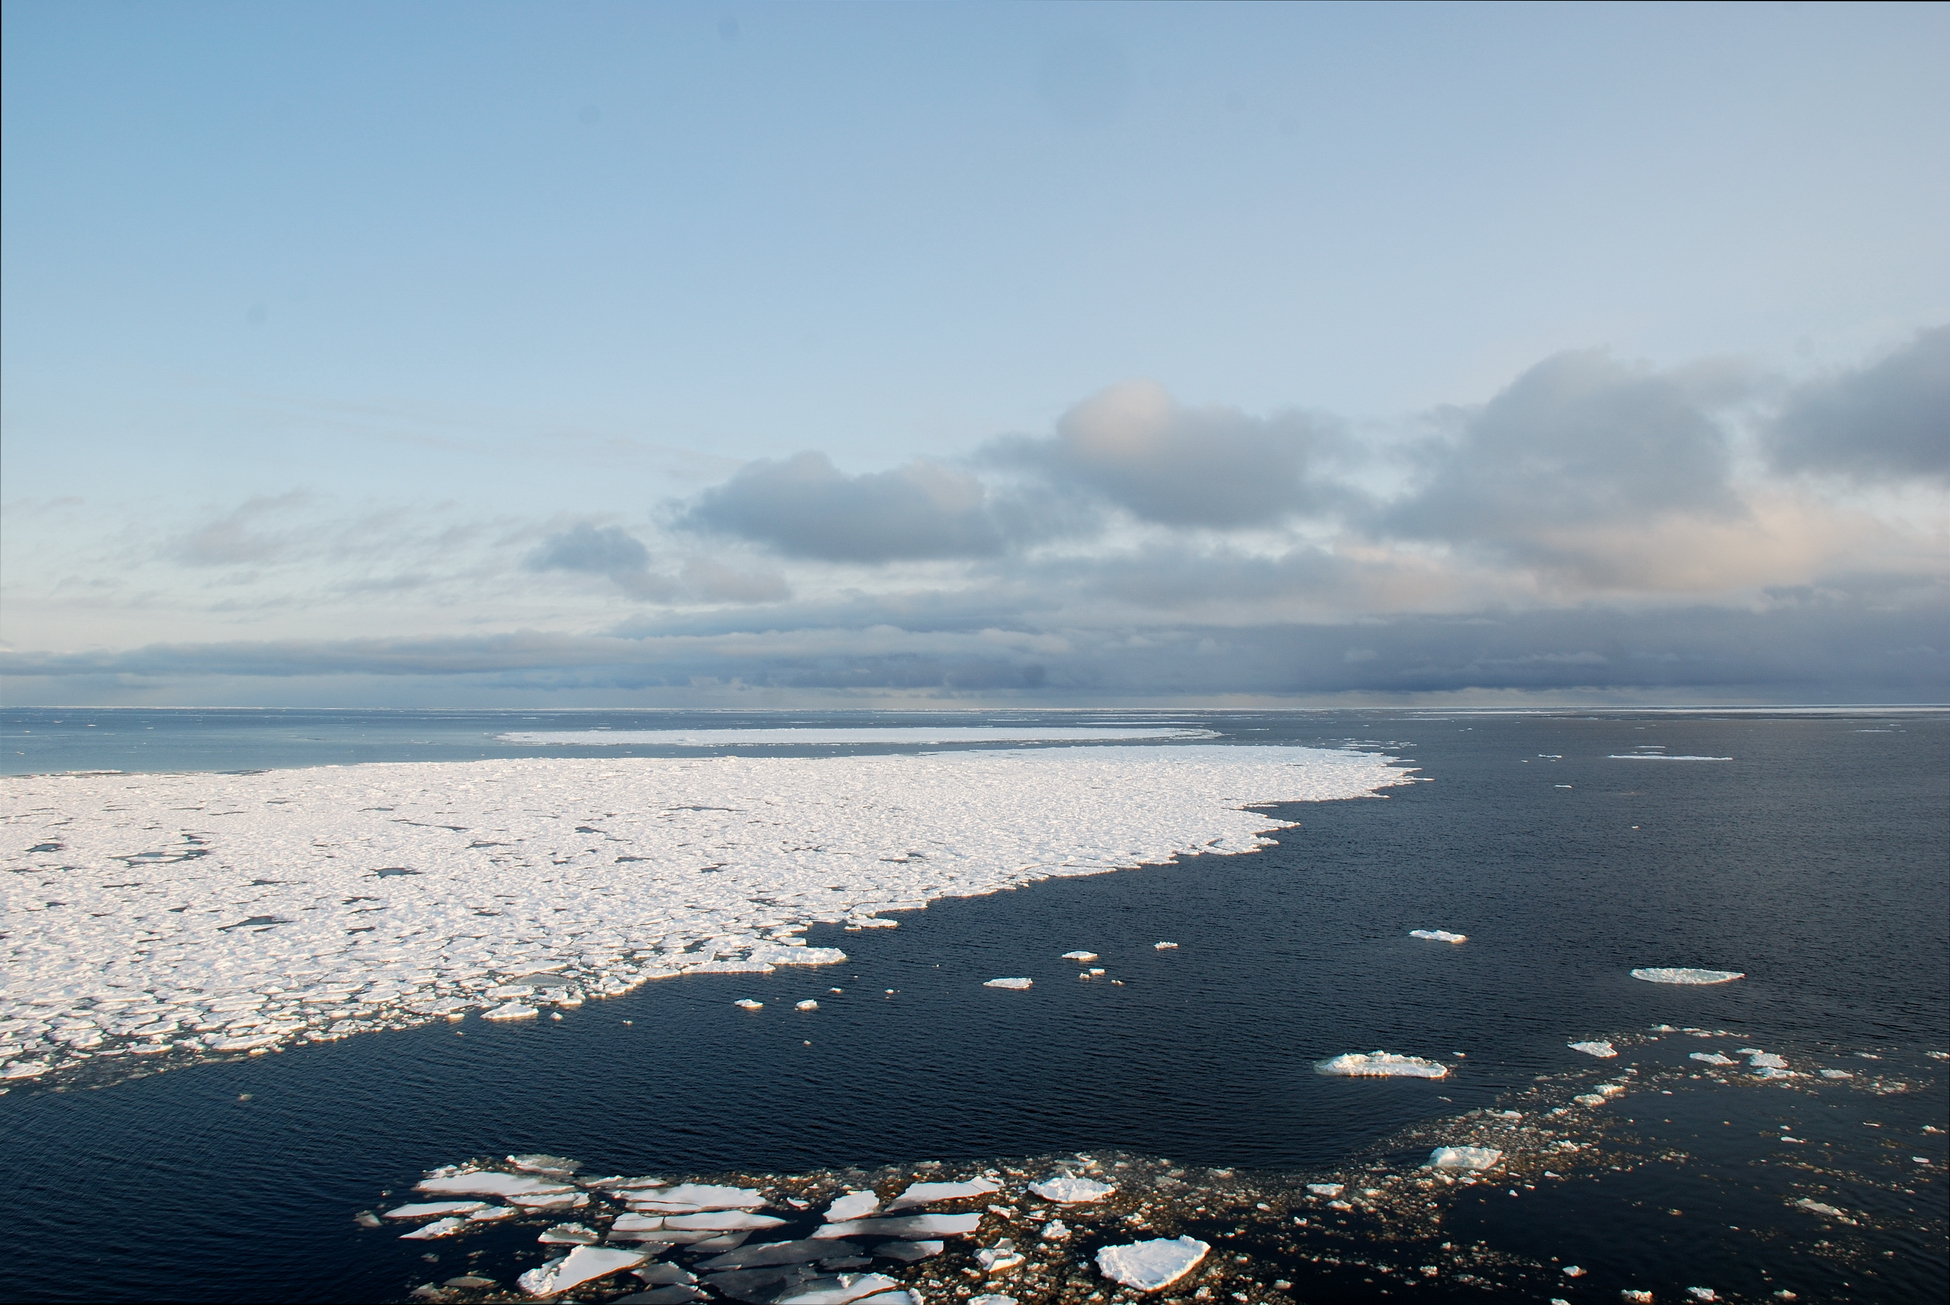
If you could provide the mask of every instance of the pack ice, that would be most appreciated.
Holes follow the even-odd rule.
[[[254,1052],[489,1010],[515,1022],[674,974],[744,973],[845,960],[842,950],[805,945],[810,925],[887,926],[882,914],[1057,876],[1093,874],[1188,854],[1251,852],[1282,823],[1249,805],[1356,797],[1407,779],[1381,755],[1335,750],[1223,745],[1113,746],[840,757],[557,758],[328,767],[249,774],[36,775],[0,778],[0,846],[0,903],[10,927],[0,946],[0,1021],[13,1022],[0,1077],[22,1079],[84,1059],[160,1051],[194,1055]]]

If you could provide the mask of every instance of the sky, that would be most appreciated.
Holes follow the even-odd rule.
[[[1950,702],[1950,25],[1950,5],[396,4],[8,0],[0,25],[0,698],[5,704],[590,707],[1461,705]]]

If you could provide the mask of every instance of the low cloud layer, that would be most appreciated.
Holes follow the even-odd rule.
[[[1775,467],[1782,471],[1831,473],[1866,482],[1900,482],[1917,477],[1950,484],[1950,325],[1921,332],[1913,341],[1872,366],[1842,373],[1800,388],[1769,431],[1768,447]]]

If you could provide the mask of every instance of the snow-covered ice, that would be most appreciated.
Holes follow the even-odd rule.
[[[1061,1219],[1053,1219],[1043,1226],[1039,1236],[1044,1240],[1055,1241],[1065,1241],[1071,1236],[1071,1230]]]
[[[1159,941],[1154,944],[1154,949],[1159,950],[1178,949],[1179,944],[1172,941]]]
[[[1733,1059],[1716,1052],[1694,1052],[1689,1054],[1689,1059],[1717,1066],[1727,1066],[1738,1063]]]
[[[1347,1053],[1318,1062],[1315,1066],[1317,1072],[1325,1075],[1390,1077],[1443,1078],[1449,1073],[1446,1065],[1424,1058],[1394,1054],[1378,1050],[1371,1053]]]
[[[964,1182],[913,1182],[887,1206],[890,1211],[954,1200],[970,1199],[988,1195],[1000,1190],[1001,1184],[984,1176]]]
[[[683,1183],[659,1188],[644,1198],[679,1212],[733,1209],[756,1209],[765,1203],[759,1190],[723,1185]],[[632,1193],[629,1198],[634,1209],[640,1202]]]
[[[463,1217],[446,1217],[437,1219],[414,1230],[401,1234],[402,1239],[418,1239],[427,1240],[441,1238],[455,1234],[464,1229],[470,1221]]]
[[[1095,1202],[1115,1191],[1114,1186],[1088,1179],[1067,1175],[1060,1175],[1031,1186],[1028,1190],[1045,1199],[1056,1203],[1071,1204]]]
[[[1033,982],[1029,977],[1003,977],[985,981],[984,986],[1003,989],[1024,990],[1033,986]]]
[[[494,1171],[465,1171],[454,1173],[435,1173],[415,1184],[417,1191],[439,1194],[496,1196],[506,1198],[549,1194],[574,1194],[575,1187],[541,1178],[510,1174]]]
[[[1744,978],[1744,972],[1679,967],[1681,968],[1638,968],[1631,971],[1631,977],[1644,981],[1669,984],[1706,985],[1728,982]]]
[[[731,1003],[740,1008],[748,1010],[755,1010],[762,1009],[764,1003],[751,998],[744,998]]]
[[[1062,954],[1061,958],[1082,963],[1087,963],[1098,959],[1098,953],[1084,950],[1076,950]]]
[[[1210,1249],[1209,1244],[1188,1236],[1172,1239],[1157,1239],[1129,1244],[1103,1247],[1097,1253],[1096,1258],[1100,1273],[1112,1281],[1145,1292],[1159,1291],[1183,1278],[1198,1266]]]
[[[843,1221],[826,1224],[812,1234],[814,1238],[827,1239],[855,1236],[880,1236],[906,1238],[917,1238],[967,1235],[977,1231],[981,1215],[971,1214],[927,1214],[899,1217]]]
[[[539,745],[647,746],[712,748],[748,745],[805,746],[814,745],[994,743],[1023,742],[1131,742],[1140,740],[1214,738],[1212,731],[1171,725],[1149,726],[1031,726],[895,726],[744,728],[675,730],[601,730],[509,732],[496,736],[500,742]]]
[[[1331,1198],[1339,1196],[1344,1189],[1344,1184],[1334,1183],[1316,1183],[1307,1185],[1307,1190],[1313,1195]]]
[[[795,1003],[795,1010],[802,1011],[814,1011],[820,1008],[816,999],[805,999]]]
[[[898,1280],[876,1273],[842,1273],[836,1275],[816,1277],[774,1298],[775,1305],[846,1305],[850,1302],[876,1296],[880,1293],[898,1293],[904,1296],[903,1284]]]
[[[387,1219],[420,1219],[459,1214],[470,1214],[485,1208],[487,1203],[478,1200],[411,1203],[384,1212],[383,1217]]]
[[[1568,1048],[1599,1058],[1611,1058],[1617,1055],[1616,1049],[1610,1041],[1582,1041],[1567,1044]]]
[[[1460,944],[1467,941],[1467,935],[1441,930],[1414,929],[1410,931],[1409,936],[1420,939],[1431,940],[1454,944]]]
[[[1470,1146],[1445,1146],[1436,1148],[1432,1151],[1428,1163],[1430,1167],[1441,1169],[1460,1169],[1472,1171],[1480,1171],[1492,1168],[1501,1161],[1503,1153],[1499,1149]]]
[[[683,973],[762,973],[785,965],[841,963],[843,951],[802,945],[812,924],[888,925],[882,914],[1054,877],[1097,873],[1189,855],[1251,852],[1284,823],[1251,805],[1356,797],[1408,780],[1384,755],[1339,750],[1196,744],[992,750],[847,757],[580,757],[341,766],[241,774],[68,774],[0,778],[0,818],[23,851],[0,859],[0,907],[9,921],[0,966],[13,977],[0,1002],[0,1021],[16,1020],[0,1075],[23,1079],[82,1057],[164,1050],[183,1055],[235,1054],[495,1009],[524,1018]]]
[[[865,1218],[879,1210],[879,1198],[872,1190],[862,1191],[850,1191],[832,1201],[824,1216],[826,1222],[837,1222]]]
[[[664,1225],[667,1229],[690,1231],[732,1231],[748,1229],[755,1230],[780,1226],[786,1221],[778,1217],[756,1214],[741,1210],[723,1210],[688,1214],[671,1215],[665,1218]]]
[[[533,1296],[555,1295],[601,1277],[637,1266],[648,1258],[645,1253],[606,1247],[579,1246],[566,1256],[519,1275],[518,1284],[523,1291]]]

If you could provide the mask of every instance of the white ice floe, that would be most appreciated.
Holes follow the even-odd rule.
[[[452,1201],[413,1203],[397,1207],[384,1213],[383,1218],[397,1220],[431,1218],[450,1215],[470,1214],[486,1208],[486,1203],[478,1200],[468,1201]]]
[[[1818,1071],[1821,1077],[1833,1080],[1844,1080],[1853,1078],[1852,1072],[1831,1068],[1825,1068]]]
[[[1681,967],[1677,968],[1634,968],[1630,973],[1633,978],[1648,982],[1691,985],[1708,985],[1728,982],[1744,978],[1744,972],[1739,972]]]
[[[1438,1079],[1447,1076],[1448,1068],[1441,1063],[1419,1057],[1400,1055],[1378,1050],[1371,1053],[1348,1053],[1315,1063],[1316,1072],[1324,1075],[1390,1077],[1405,1077]]]
[[[850,1191],[835,1199],[828,1208],[824,1217],[827,1222],[836,1222],[866,1218],[879,1210],[879,1198],[872,1190],[860,1191]]]
[[[1345,1184],[1333,1183],[1307,1184],[1307,1190],[1313,1195],[1331,1198],[1338,1197],[1344,1189]]]
[[[1431,940],[1454,944],[1461,944],[1467,941],[1467,935],[1441,930],[1416,929],[1410,931],[1409,936],[1420,939]]]
[[[969,1297],[967,1305],[1018,1305],[1017,1299],[1008,1295],[997,1293],[985,1293]]]
[[[733,1231],[747,1229],[755,1230],[781,1226],[786,1220],[777,1217],[755,1214],[740,1210],[729,1210],[667,1216],[664,1221],[665,1228],[687,1231]]]
[[[1472,1171],[1483,1171],[1494,1167],[1501,1161],[1503,1153],[1498,1149],[1473,1146],[1446,1146],[1435,1148],[1431,1153],[1428,1163],[1430,1167],[1441,1169],[1458,1169]]]
[[[582,1162],[570,1158],[540,1153],[512,1154],[506,1157],[507,1162],[518,1171],[539,1174],[560,1179],[569,1178],[583,1167]]]
[[[1211,1249],[1208,1243],[1186,1236],[1173,1239],[1157,1239],[1129,1244],[1103,1247],[1097,1253],[1096,1258],[1100,1273],[1112,1281],[1147,1293],[1161,1290],[1180,1280],[1193,1271]]]
[[[740,999],[732,1003],[737,1007],[748,1010],[757,1010],[762,1008],[764,1003],[750,998]]]
[[[1845,1211],[1831,1205],[1806,1198],[1801,1198],[1791,1203],[1793,1206],[1815,1214],[1836,1219],[1847,1224],[1854,1225],[1857,1221],[1847,1215]]]
[[[414,1230],[401,1234],[401,1239],[437,1239],[453,1235],[463,1230],[471,1221],[463,1217],[447,1217],[437,1219]]]
[[[1090,951],[1078,950],[1064,953],[1061,958],[1081,963],[1085,963],[1099,959],[1098,954]]]
[[[495,737],[502,742],[533,745],[642,746],[705,748],[758,745],[788,746],[1040,742],[1108,742],[1215,737],[1212,731],[1169,725],[1151,727],[1057,726],[1016,725],[1010,726],[910,726],[745,728],[676,730],[600,730],[508,732]]]
[[[990,1247],[978,1249],[974,1257],[977,1265],[991,1275],[1007,1273],[1025,1262],[1026,1256],[1019,1251],[1012,1239],[1003,1238]]]
[[[414,1185],[418,1191],[438,1194],[495,1196],[505,1198],[551,1194],[574,1194],[575,1187],[538,1177],[512,1174],[489,1170],[452,1173],[435,1172]]]
[[[1179,944],[1171,941],[1159,941],[1154,944],[1154,949],[1159,950],[1178,949]]]
[[[515,1194],[506,1198],[510,1203],[528,1211],[582,1208],[588,1204],[589,1197],[581,1191],[555,1194]]]
[[[931,900],[1164,861],[1177,854],[1234,854],[1259,849],[1283,823],[1262,804],[1358,797],[1409,779],[1378,754],[1293,748],[1191,744],[832,757],[599,757],[357,765],[235,774],[38,775],[0,777],[0,814],[19,847],[55,848],[0,856],[0,908],[10,925],[0,944],[0,1022],[20,1019],[0,1074],[24,1079],[100,1048],[169,1046],[176,1055],[219,1054],[210,1042],[253,1051],[497,1009],[506,1014],[617,994],[654,978],[841,962],[843,951],[794,944],[814,924],[872,927],[884,912],[923,909]],[[523,987],[527,997],[489,997],[491,989]]]
[[[502,1021],[534,1018],[540,1013],[536,1007],[516,1002],[509,1002],[503,1005],[484,1012],[482,1018],[488,1020]]]
[[[835,1275],[816,1277],[773,1298],[775,1305],[847,1305],[851,1302],[898,1291],[904,1286],[900,1281],[877,1273],[843,1273]]]
[[[887,1206],[890,1211],[954,1200],[970,1199],[985,1196],[1000,1190],[1001,1184],[984,1176],[964,1182],[916,1182],[908,1187]]]
[[[1067,1175],[1060,1175],[1031,1186],[1029,1191],[1049,1201],[1066,1204],[1088,1203],[1098,1201],[1116,1190],[1114,1186],[1088,1179]]]
[[[1689,1054],[1689,1059],[1717,1066],[1728,1066],[1738,1063],[1733,1059],[1716,1052],[1694,1052]]]
[[[816,999],[805,999],[795,1003],[795,1009],[799,1011],[815,1011],[820,1007]]]
[[[906,1238],[918,1238],[969,1235],[978,1229],[981,1215],[972,1214],[927,1214],[897,1217],[843,1221],[826,1224],[810,1234],[813,1238],[828,1239],[861,1236],[867,1237],[878,1236]]]
[[[1780,1055],[1764,1052],[1749,1052],[1749,1066],[1758,1069],[1787,1069],[1788,1062]]]
[[[552,1226],[539,1235],[538,1240],[541,1244],[562,1245],[591,1245],[603,1241],[602,1235],[584,1225],[576,1223],[565,1223]]]
[[[522,1212],[517,1208],[510,1206],[497,1206],[491,1205],[467,1215],[469,1222],[493,1222],[515,1217]]]
[[[1569,1048],[1598,1058],[1614,1058],[1617,1054],[1616,1049],[1610,1041],[1582,1041],[1567,1044]]]
[[[984,986],[1006,989],[1024,990],[1033,986],[1033,981],[1027,977],[1003,977],[985,981]]]
[[[1053,1241],[1065,1241],[1072,1235],[1071,1230],[1061,1219],[1053,1219],[1043,1226],[1039,1236],[1044,1240]]]
[[[653,1199],[664,1204],[677,1207],[682,1211],[724,1210],[729,1209],[756,1209],[765,1203],[762,1194],[756,1189],[747,1189],[729,1185],[683,1183],[658,1189]],[[633,1206],[638,1203],[632,1197]]]
[[[644,1263],[648,1257],[645,1253],[606,1247],[579,1246],[564,1257],[522,1274],[517,1281],[522,1290],[532,1296],[547,1296],[561,1293],[588,1282]]]
[[[939,1255],[945,1250],[945,1242],[940,1240],[894,1240],[881,1243],[873,1250],[876,1256],[896,1259],[909,1263]]]

